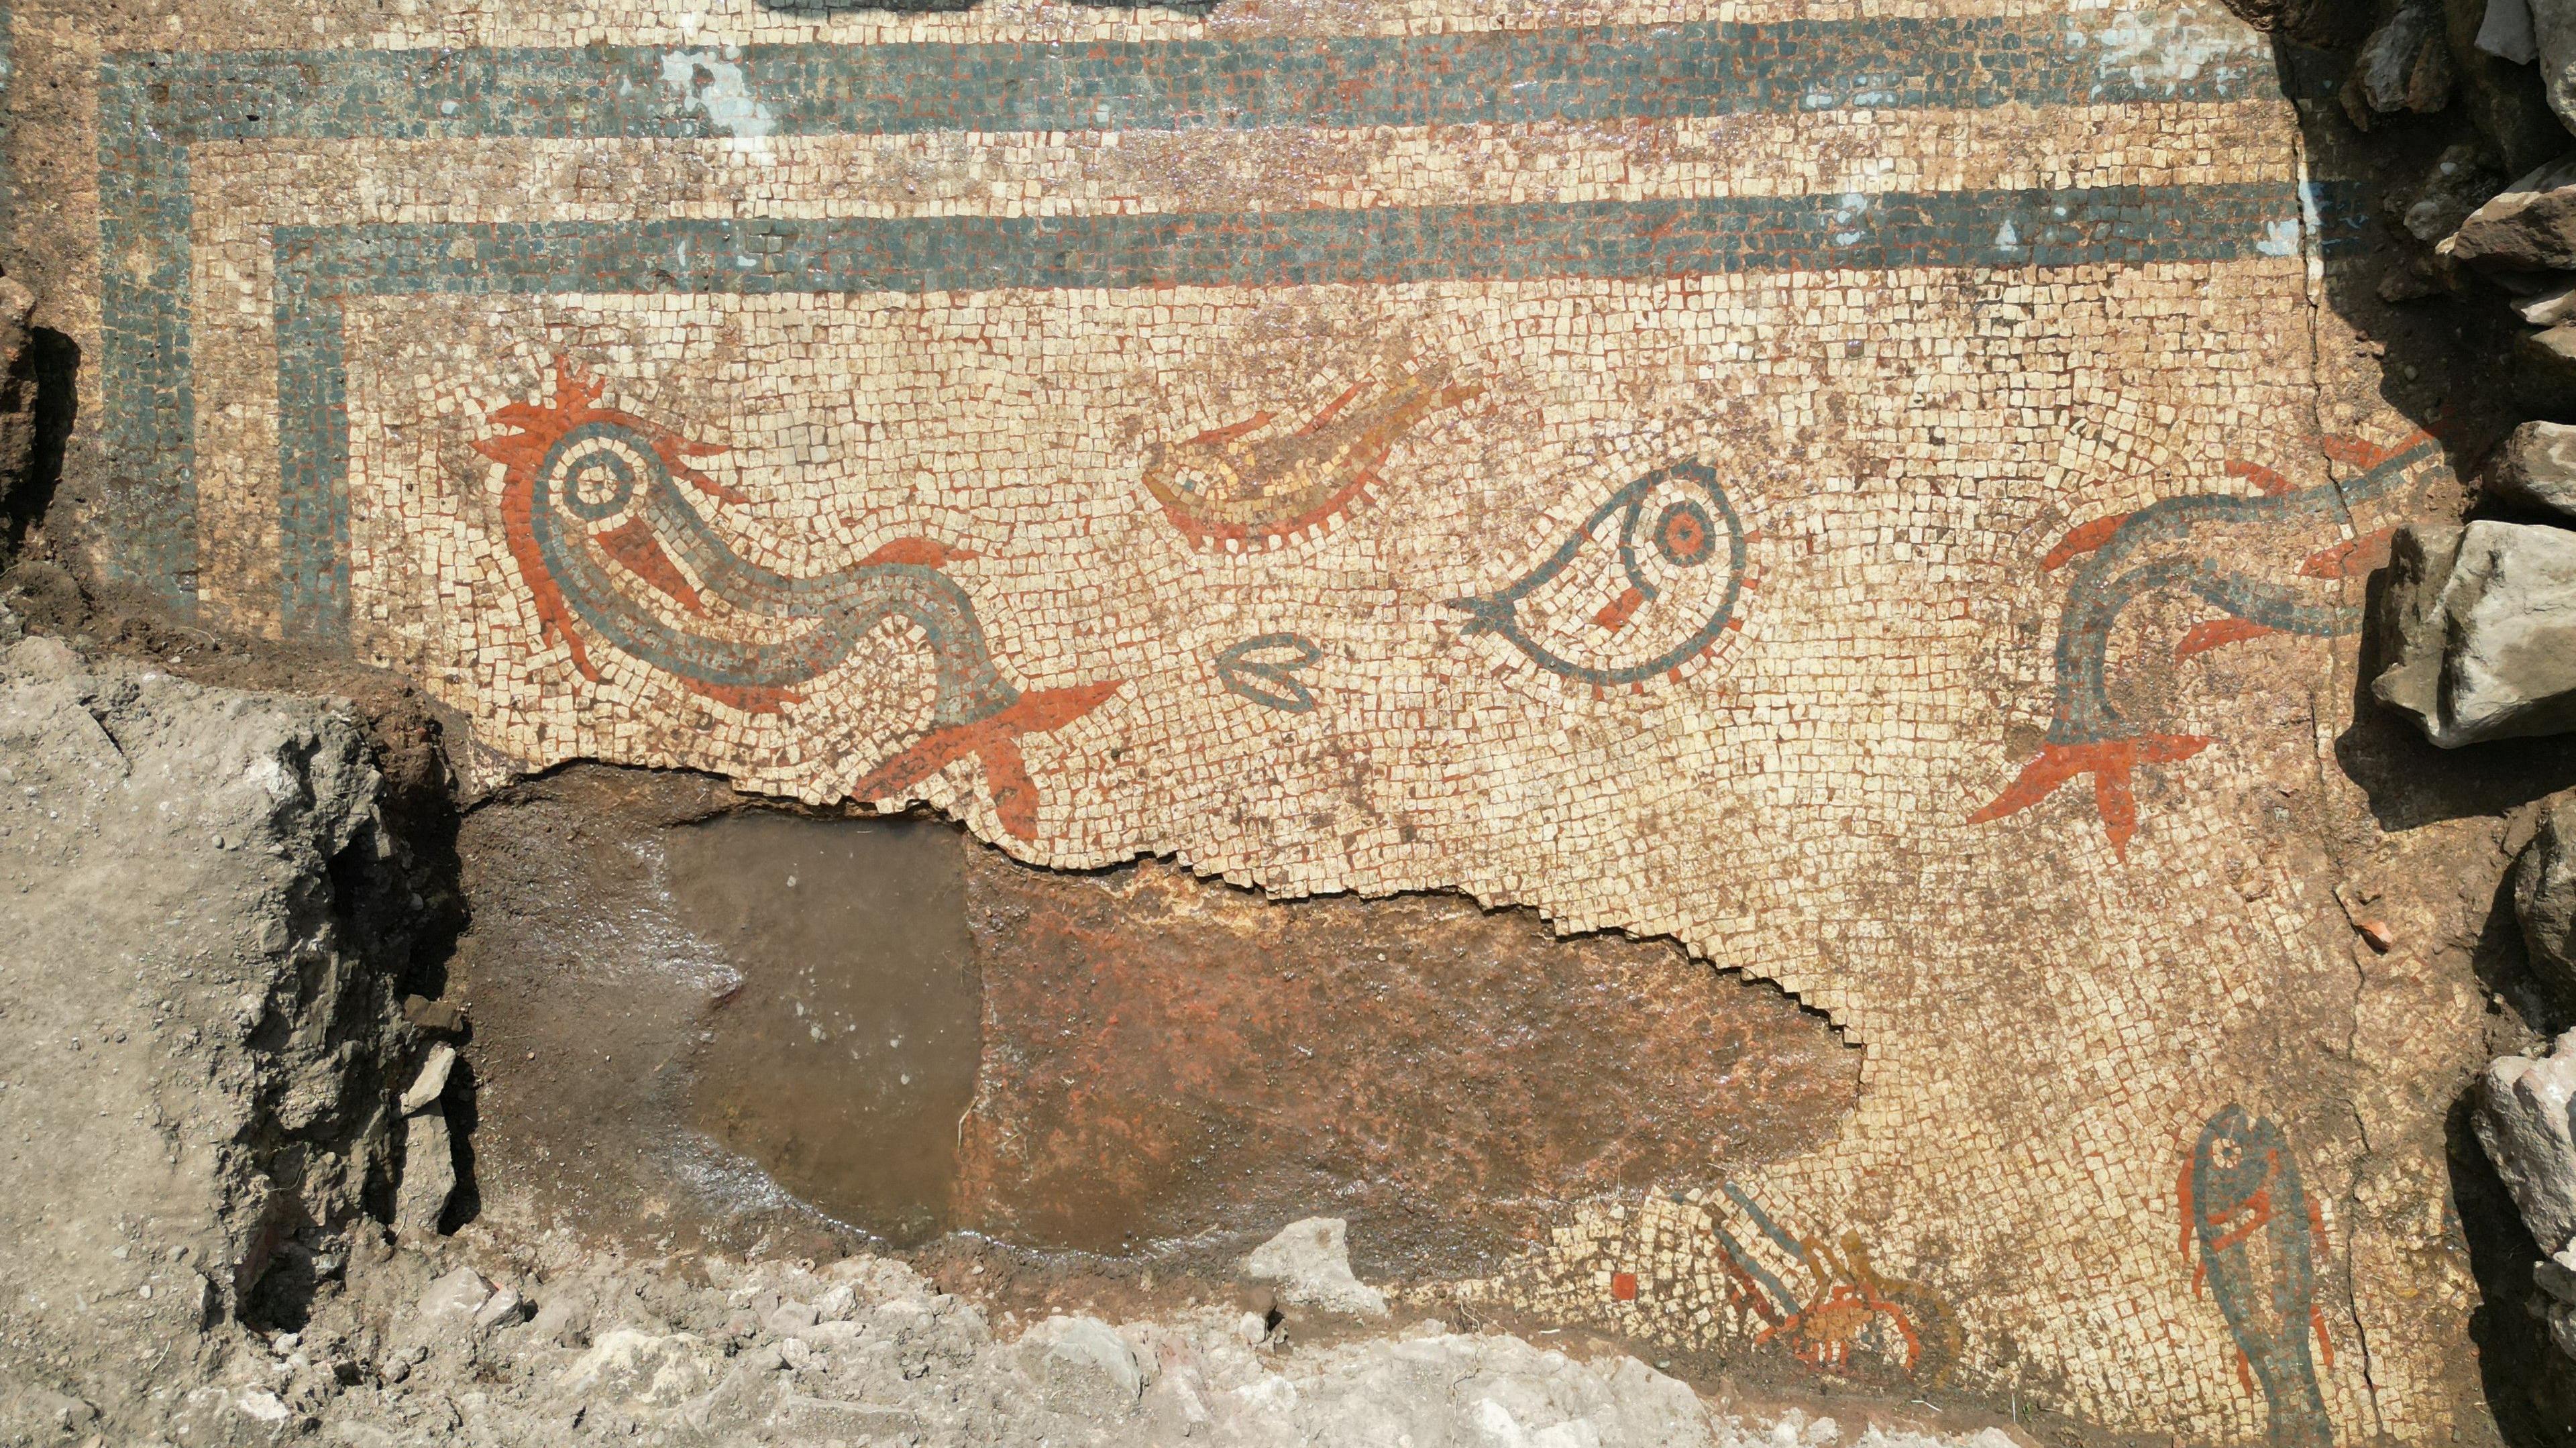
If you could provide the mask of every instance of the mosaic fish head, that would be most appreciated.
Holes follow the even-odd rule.
[[[1712,654],[1739,623],[1737,606],[1750,581],[1748,546],[1753,539],[1712,468],[1683,461],[1652,471],[1614,492],[1516,579],[1497,591],[1446,600],[1463,615],[1461,635],[1499,635],[1550,675],[1598,689],[1636,687],[1654,679],[1675,680],[1693,660]]]
[[[2191,1193],[2198,1211],[2209,1220],[2224,1220],[2272,1186],[2287,1155],[2287,1141],[2279,1126],[2268,1118],[2254,1116],[2239,1104],[2230,1103],[2207,1120],[2193,1151]]]
[[[513,402],[492,410],[488,420],[506,430],[473,445],[504,468],[502,510],[507,540],[549,629],[568,622],[561,581],[547,554],[563,546],[585,541],[685,609],[702,611],[695,590],[658,539],[653,519],[657,503],[666,509],[678,500],[676,485],[682,482],[722,502],[746,500],[693,467],[689,460],[723,452],[720,446],[698,443],[646,418],[598,404],[605,383],[583,378],[569,362],[558,361],[552,398],[539,402]]]

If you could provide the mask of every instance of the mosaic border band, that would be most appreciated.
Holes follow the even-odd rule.
[[[188,293],[193,215],[188,150],[203,141],[653,138],[973,131],[1229,129],[1603,122],[1855,109],[1949,109],[2243,99],[2269,80],[2268,69],[2221,58],[2172,77],[2121,63],[2067,19],[1875,19],[1755,24],[1726,22],[1393,36],[1106,42],[766,46],[115,54],[101,62],[99,97],[101,257],[101,330],[105,445],[121,467],[110,518],[116,566],[184,611],[196,600],[195,406]],[[1433,237],[1476,208],[1450,208],[1332,223],[1386,245]],[[670,80],[673,65],[721,64],[739,92],[721,106]],[[345,599],[290,603],[290,631],[339,613]],[[2181,215],[2189,189],[2142,202],[2141,217]],[[1569,208],[1547,231],[1602,224],[1600,215]],[[1668,274],[1737,269],[1750,261],[1700,267],[1671,255]],[[1651,208],[1608,217],[1613,231],[1630,230]],[[2232,242],[2188,255],[2218,260],[2244,253]],[[488,290],[525,290],[526,278],[493,277]],[[304,390],[336,396],[338,381],[313,377]],[[1920,198],[1880,198],[1891,207],[1947,205]],[[1288,267],[1248,284],[1293,282]],[[1645,275],[1574,267],[1563,275]],[[1193,274],[1178,258],[1163,281]]]

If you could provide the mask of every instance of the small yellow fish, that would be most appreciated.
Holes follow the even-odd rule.
[[[1204,432],[1176,444],[1152,446],[1143,483],[1177,528],[1197,546],[1241,551],[1247,546],[1274,547],[1327,526],[1375,482],[1393,444],[1430,412],[1462,403],[1482,393],[1478,385],[1441,386],[1435,381],[1406,373],[1361,407],[1351,406],[1369,384],[1357,381],[1295,433],[1259,438],[1276,416],[1267,410],[1233,425]]]

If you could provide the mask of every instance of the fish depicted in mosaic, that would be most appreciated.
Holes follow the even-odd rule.
[[[1753,1342],[1782,1346],[1798,1361],[1819,1371],[1849,1372],[1859,1353],[1874,1357],[1908,1378],[1922,1378],[1935,1361],[1954,1360],[1959,1343],[1950,1317],[1927,1287],[1880,1272],[1857,1232],[1844,1232],[1838,1248],[1817,1237],[1791,1235],[1740,1186],[1726,1181],[1720,1192],[1733,1209],[1710,1222],[1730,1302],[1762,1324]],[[1749,1228],[1747,1236],[1775,1250],[1770,1266],[1729,1224]],[[1793,1278],[1805,1278],[1804,1291],[1790,1285]]]
[[[2110,695],[2108,653],[2112,630],[2130,604],[2157,592],[2184,592],[2221,614],[2190,627],[2173,646],[2177,660],[2235,642],[2277,634],[2317,637],[2357,633],[2363,612],[2338,594],[2341,581],[2366,575],[2385,562],[2391,529],[2377,530],[2265,569],[2252,561],[2305,533],[2340,524],[2355,504],[2399,495],[2444,467],[2438,443],[2421,433],[2401,446],[2385,447],[2350,438],[2325,438],[2320,445],[2330,457],[2359,470],[2354,478],[2299,489],[2268,466],[2231,460],[2226,471],[2254,484],[2254,495],[2187,495],[2161,500],[2137,511],[2095,519],[2068,532],[2040,562],[2045,571],[2075,563],[2060,622],[2054,654],[2055,712],[2039,752],[2000,795],[1969,817],[1969,824],[1990,822],[2034,806],[2075,775],[2092,775],[2096,807],[2115,854],[2123,856],[2139,819],[2131,777],[2137,765],[2185,760],[2211,744],[2209,736],[2152,730],[2124,716]]]
[[[1544,672],[1600,692],[1660,678],[1677,681],[1688,663],[1713,652],[1729,632],[1742,628],[1736,609],[1749,579],[1749,546],[1756,536],[1747,530],[1713,469],[1697,463],[1677,463],[1648,473],[1611,494],[1552,553],[1494,593],[1450,599],[1446,605],[1466,614],[1462,636],[1491,635],[1504,640]]]
[[[2195,1295],[2206,1285],[2236,1342],[2238,1378],[2250,1395],[2258,1390],[2268,1405],[2268,1437],[2277,1448],[2325,1448],[2333,1440],[2309,1343],[2311,1333],[2326,1366],[2333,1366],[2333,1347],[2316,1299],[2314,1256],[2329,1251],[2322,1212],[2305,1190],[2285,1135],[2275,1123],[2231,1103],[2207,1120],[2176,1184],[2183,1221],[2181,1244],[2187,1261],[2197,1243],[2199,1260],[2193,1278]]]
[[[1148,450],[1143,485],[1182,534],[1199,547],[1239,551],[1274,548],[1336,528],[1359,499],[1384,481],[1380,472],[1395,444],[1433,411],[1455,407],[1482,394],[1479,385],[1445,385],[1434,379],[1406,372],[1362,401],[1370,383],[1353,383],[1295,432],[1268,433],[1276,414],[1265,410],[1239,422]]]
[[[935,692],[927,733],[859,779],[851,796],[862,801],[894,798],[969,754],[980,760],[998,819],[1018,839],[1034,838],[1039,798],[1016,743],[1023,734],[1055,730],[1089,712],[1123,685],[1120,679],[1025,693],[1005,680],[993,662],[970,597],[942,568],[975,555],[922,537],[894,540],[847,567],[812,577],[790,577],[752,562],[721,539],[682,487],[721,504],[749,501],[690,463],[720,452],[631,413],[597,405],[604,386],[559,361],[550,400],[497,407],[489,420],[511,430],[473,444],[504,469],[501,509],[506,544],[535,605],[541,635],[562,641],[582,678],[601,679],[590,648],[599,643],[666,673],[702,697],[750,714],[771,714],[803,699],[798,689],[842,664],[865,636],[892,620],[916,628],[934,664]]]

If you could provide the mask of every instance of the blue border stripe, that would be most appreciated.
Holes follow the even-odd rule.
[[[698,67],[725,72],[741,107],[758,109],[781,134],[1461,124],[1625,120],[1856,108],[1905,109],[2237,100],[2271,77],[2256,51],[2162,80],[2098,54],[2099,45],[2062,18],[2003,17],[1678,24],[1471,32],[1436,36],[1300,36],[1221,40],[766,45],[697,49],[675,47],[118,54],[103,61],[103,86],[140,86],[144,122],[166,139],[697,136],[724,133],[701,99],[672,79]]]
[[[1028,288],[1396,284],[1446,280],[1633,279],[1753,271],[2050,266],[2236,260],[2266,252],[2297,232],[2298,196],[2281,184],[2241,184],[2166,188],[1961,192],[1850,198],[1714,198],[1642,202],[1227,214],[421,224],[275,230],[283,598],[288,633],[345,642],[348,628],[345,410],[340,362],[342,298],[392,295],[916,292]]]
[[[2073,23],[2057,18],[1882,18],[1759,25],[1717,22],[1399,37],[1292,37],[1223,41],[758,46],[718,50],[641,48],[115,53],[99,69],[102,440],[120,473],[109,566],[187,611],[197,593],[188,148],[197,142],[254,139],[712,137],[756,113],[774,134],[1595,122],[1855,108],[1969,108],[2241,99],[2269,85],[2269,68],[2252,49],[2164,81],[2117,63]]]

